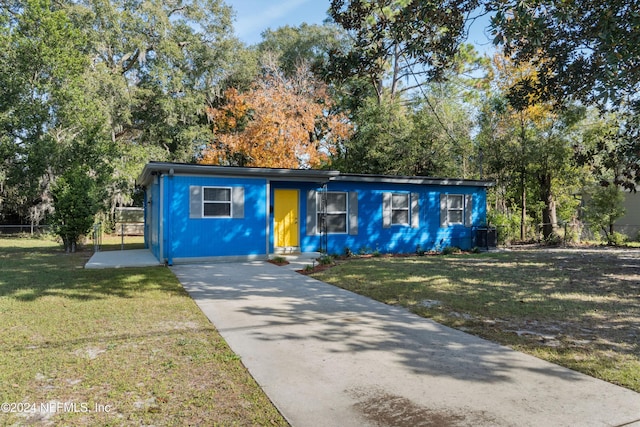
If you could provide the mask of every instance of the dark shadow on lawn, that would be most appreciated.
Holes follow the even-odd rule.
[[[61,249],[49,247],[5,247],[0,247],[0,297],[10,297],[22,301],[31,301],[48,296],[56,296],[80,300],[90,300],[111,297],[129,298],[147,291],[159,290],[176,294],[185,295],[184,289],[173,278],[167,281],[168,270],[161,268],[141,268],[86,270],[82,267],[92,253],[88,251],[67,254]]]

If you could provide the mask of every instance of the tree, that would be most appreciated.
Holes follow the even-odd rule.
[[[537,0],[528,1],[510,0],[494,0],[488,3],[489,9],[496,12],[491,22],[495,36],[494,42],[503,46],[507,54],[520,63],[533,63],[538,69],[540,78],[521,87],[520,96],[529,93],[543,95],[545,101],[553,102],[557,108],[576,100],[585,105],[597,105],[602,112],[615,111],[629,117],[618,130],[620,146],[611,148],[606,152],[623,161],[621,174],[616,178],[616,183],[632,190],[640,180],[640,124],[637,118],[640,108],[640,10],[637,0],[590,1],[586,0],[569,1]]]
[[[548,240],[557,228],[557,200],[560,192],[575,185],[580,175],[573,163],[573,141],[575,137],[575,126],[583,116],[583,108],[568,106],[562,110],[555,110],[552,104],[544,101],[530,93],[526,96],[512,97],[522,86],[538,80],[538,71],[529,64],[516,64],[501,55],[494,57],[495,81],[493,91],[483,108],[479,139],[488,173],[497,179],[499,188],[506,200],[510,191],[519,202],[518,207],[520,214],[520,238],[525,240],[528,209],[527,201],[531,196],[542,204],[538,221],[542,224],[543,237]],[[498,204],[505,210],[507,200]]]
[[[328,94],[326,85],[314,78],[307,66],[301,65],[293,77],[287,78],[273,61],[266,64],[263,78],[257,81],[251,90],[241,93],[232,88],[225,92],[226,103],[220,107],[208,109],[209,118],[213,122],[214,140],[204,149],[200,163],[246,166],[291,168],[316,168],[326,164],[338,141],[348,136],[350,128],[343,114],[331,114],[332,102]]]
[[[251,54],[231,34],[231,10],[220,0],[181,0],[177,2],[108,0],[27,0],[0,2],[0,116],[0,217],[39,222],[52,212],[50,186],[76,160],[96,178],[110,177],[101,184],[107,188],[108,208],[132,202],[135,179],[142,165],[151,159],[191,161],[209,139],[210,130],[205,107],[214,104],[225,85],[253,79],[255,73],[251,71]]]
[[[0,146],[4,156],[0,169],[4,182],[0,190],[4,215],[38,224],[51,210],[50,185],[60,171],[61,161],[71,155],[67,147],[75,140],[80,140],[93,130],[84,127],[83,119],[88,115],[77,114],[81,109],[88,113],[94,105],[83,89],[84,72],[91,62],[85,53],[86,37],[74,24],[66,8],[47,0],[28,0],[24,2],[7,2],[0,4],[0,37],[3,47],[0,57]],[[102,117],[92,111],[98,122]]]
[[[279,67],[286,77],[293,77],[301,64],[306,63],[316,76],[321,76],[328,65],[330,51],[344,48],[348,43],[345,32],[335,24],[313,25],[304,23],[297,27],[285,26],[275,29],[269,29],[262,33],[262,40],[257,46],[258,51],[263,54],[271,54],[276,56]]]
[[[113,160],[114,179],[111,185],[110,206],[128,203],[138,171],[148,160],[192,161],[208,140],[210,132],[206,115],[206,107],[215,103],[228,81],[236,83],[254,75],[244,67],[250,67],[251,59],[238,41],[231,36],[231,9],[220,0],[139,1],[115,0],[84,0],[68,4],[76,26],[86,32],[89,42],[85,49],[92,57],[92,71],[87,77],[93,87],[92,93],[100,103],[100,111],[105,115],[112,141],[120,154]]]
[[[376,92],[379,103],[386,97],[393,99],[397,94],[408,91],[428,81],[441,79],[445,71],[450,67],[460,44],[465,37],[465,19],[478,5],[478,0],[449,0],[430,2],[415,0],[379,0],[357,1],[332,0],[329,12],[333,20],[344,28],[352,36],[353,46],[347,51],[332,50],[331,55],[334,66],[333,78],[339,80],[354,75],[366,76]]]
[[[52,187],[53,205],[55,209],[52,220],[53,231],[62,239],[66,252],[75,252],[80,236],[87,234],[94,223],[94,217],[98,211],[101,198],[96,181],[89,176],[88,171],[80,167],[76,167],[66,170],[55,182]]]
[[[524,63],[533,62],[539,69],[540,79],[528,88],[535,92],[543,88],[548,97],[561,103],[570,98],[580,100],[588,104],[595,101],[604,108],[609,103],[621,105],[629,101],[638,101],[637,94],[640,89],[640,14],[637,0],[618,0],[606,1],[578,0],[561,2],[552,0],[493,0],[487,3],[489,9],[495,11],[492,21],[492,26],[495,33],[495,43],[503,45],[507,55],[511,55],[518,61]]]
[[[594,186],[588,189],[587,196],[586,206],[584,211],[586,219],[592,229],[604,231],[608,244],[613,244],[615,240],[614,237],[614,222],[625,214],[625,210],[623,206],[624,198],[624,192],[615,185],[605,186]]]
[[[334,157],[333,165],[343,172],[400,175],[407,174],[403,155],[412,131],[412,124],[405,105],[396,100],[379,103],[377,98],[369,96],[353,116],[353,121],[356,125],[354,135],[342,144]]]
[[[593,111],[587,124],[583,136],[575,145],[576,156],[580,163],[588,166],[591,170],[596,181],[605,187],[611,185],[624,188],[631,191],[635,191],[637,182],[640,178],[640,162],[634,161],[640,153],[640,117],[628,111],[611,112],[603,114],[597,111]]]

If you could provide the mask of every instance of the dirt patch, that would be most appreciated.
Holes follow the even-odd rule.
[[[484,412],[474,411],[464,408],[430,408],[419,405],[407,398],[391,394],[381,390],[352,390],[350,394],[359,400],[354,406],[366,419],[381,427],[391,426],[396,427],[447,427],[470,426],[488,426],[497,424],[496,420]]]

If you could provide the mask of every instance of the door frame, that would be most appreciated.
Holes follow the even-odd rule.
[[[273,205],[274,207],[273,218],[274,252],[279,253],[298,252],[300,249],[300,189],[284,188],[274,188],[274,201]],[[289,192],[295,195],[296,200],[295,207],[296,223],[293,231],[294,235],[293,236],[297,242],[297,246],[278,246],[277,238],[278,239],[276,227],[276,211],[278,204],[278,192]]]

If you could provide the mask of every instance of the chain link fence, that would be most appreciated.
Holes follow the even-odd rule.
[[[50,230],[48,225],[22,224],[10,224],[8,225],[0,225],[0,235],[32,234],[33,235],[46,233]]]

